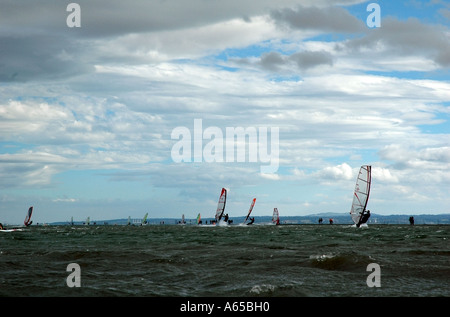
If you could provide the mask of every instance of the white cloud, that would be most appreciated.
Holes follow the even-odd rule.
[[[348,180],[353,179],[354,173],[353,175],[352,168],[346,163],[345,163],[335,166],[328,166],[324,168],[321,172],[319,172],[322,177],[328,179]]]
[[[398,183],[399,181],[398,177],[392,174],[389,168],[386,168],[375,166],[373,167],[372,168],[372,176],[377,182],[384,183]]]

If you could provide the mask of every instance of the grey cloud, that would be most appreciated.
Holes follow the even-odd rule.
[[[290,59],[295,61],[300,69],[306,69],[320,65],[333,65],[333,58],[331,54],[327,52],[321,51],[316,52],[310,51],[305,51],[303,52],[296,53],[290,56]]]
[[[296,10],[286,8],[282,10],[272,11],[271,16],[279,25],[287,26],[293,29],[314,30],[337,33],[355,33],[363,31],[365,28],[364,23],[353,16],[344,9],[339,7],[327,7],[323,8],[313,7],[300,7]]]
[[[337,48],[346,48],[350,51],[374,50],[381,45],[383,48],[383,54],[390,53],[401,56],[418,55],[423,55],[434,60],[438,64],[444,67],[450,66],[450,39],[447,30],[442,27],[424,24],[414,18],[410,18],[405,21],[400,21],[394,18],[389,17],[384,19],[380,28],[369,30],[366,36],[356,39],[352,39],[341,45]]]
[[[147,34],[170,30],[182,30],[240,18],[248,22],[254,17],[266,15],[275,8],[296,6],[301,2],[304,6],[313,5],[330,5],[330,0],[282,0],[274,2],[270,0],[252,1],[245,0],[213,1],[194,0],[190,1],[147,1],[139,0],[128,2],[117,0],[102,0],[94,1],[82,0],[74,1],[81,6],[81,27],[69,28],[65,22],[71,12],[65,11],[69,2],[49,0],[43,0],[33,5],[24,0],[4,0],[0,7],[0,81],[22,81],[45,79],[59,79],[92,72],[95,65],[119,61],[129,63],[149,62],[148,55],[145,60],[133,53],[139,50],[146,52],[154,50],[157,62],[161,45],[171,45],[159,40],[157,35],[152,41],[134,43],[129,39],[124,43],[123,35]],[[341,19],[349,16],[343,9],[339,10],[324,8],[325,18],[331,20],[331,14],[336,13]],[[343,0],[342,3],[355,3],[361,0]],[[280,11],[281,15],[290,11]],[[173,46],[178,49],[177,42]],[[332,22],[328,27],[333,27]],[[272,63],[268,60],[267,65]],[[325,23],[330,23],[327,19]]]
[[[146,1],[142,0],[125,1],[117,0],[76,0],[81,8],[81,28],[77,29],[78,34],[85,36],[116,36],[131,33],[170,30],[200,26],[236,18],[240,18],[248,21],[252,16],[265,14],[270,10],[277,8],[294,6],[300,3],[304,5],[330,5],[335,3],[330,0],[281,0],[277,1],[267,0],[254,1],[250,0],[209,1],[197,0]],[[70,13],[65,10],[70,2],[49,0],[41,0],[37,4],[24,0],[4,0],[1,5],[0,16],[0,26],[6,25],[34,29],[38,28],[51,29],[61,29],[66,28],[66,18]],[[344,0],[340,3],[349,4],[361,2],[361,0]]]
[[[79,74],[90,72],[95,69],[77,56],[79,49],[74,43],[61,36],[57,36],[37,35],[36,34],[23,36],[0,36],[0,81],[26,81],[32,79],[56,79]]]
[[[291,55],[283,55],[277,52],[271,52],[262,54],[260,59],[255,63],[265,69],[272,71],[281,71],[285,69],[289,69],[290,70],[294,68],[301,70],[306,70],[317,66],[324,65],[333,65],[333,58],[331,54],[327,52],[323,51],[301,51],[303,52],[298,52]],[[232,61],[242,64],[251,64],[252,62],[248,59],[235,59]]]
[[[266,69],[273,71],[275,71],[281,66],[284,64],[286,59],[280,53],[276,52],[270,52],[262,55],[260,61],[261,66]]]

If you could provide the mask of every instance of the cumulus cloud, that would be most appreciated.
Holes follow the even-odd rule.
[[[420,147],[407,146],[399,144],[393,144],[386,146],[380,150],[380,155],[382,158],[393,162],[393,165],[403,169],[408,168],[424,168],[432,170],[439,170],[447,174],[446,170],[450,168],[450,148],[444,144],[440,146],[418,146]]]
[[[344,163],[339,165],[326,167],[322,170],[321,174],[323,178],[330,179],[341,179],[348,180],[353,179],[353,175],[352,168],[346,163]]]

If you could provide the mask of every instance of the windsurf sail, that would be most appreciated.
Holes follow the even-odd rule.
[[[272,221],[274,224],[279,225],[279,213],[277,208],[274,208],[273,214]]]
[[[201,222],[201,214],[199,213],[197,217],[197,224],[200,224]]]
[[[86,225],[89,225],[90,223],[90,217],[88,216],[86,220]]]
[[[357,176],[353,199],[350,213],[352,218],[352,219],[357,226],[360,225],[361,219],[366,211],[367,204],[368,202],[371,184],[371,166],[367,165],[362,165]]]
[[[147,220],[148,214],[147,212],[142,220],[142,224],[147,224]]]
[[[251,213],[256,201],[256,198],[253,199],[248,212],[247,216],[244,221],[244,223],[247,221]]]
[[[131,225],[131,216],[128,217],[127,225]]]
[[[227,192],[228,191],[224,188],[223,187],[219,198],[218,205],[216,212],[215,217],[216,222],[220,221],[223,215],[225,208],[226,202]]]
[[[182,214],[182,217],[181,224],[185,224],[186,223],[184,214]]]
[[[24,221],[24,225],[26,226],[30,226],[32,223],[31,218],[33,210],[33,206],[31,206],[30,208],[29,206],[28,213],[27,211],[26,217]]]

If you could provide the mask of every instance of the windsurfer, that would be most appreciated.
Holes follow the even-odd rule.
[[[370,210],[366,210],[368,211],[362,216],[361,220],[361,224],[362,224],[367,222],[371,215],[370,214]]]
[[[251,219],[250,217],[250,222],[246,225],[250,225],[254,223],[255,219],[253,216]]]
[[[358,221],[357,227],[360,227],[361,223],[362,224],[368,223],[367,222],[371,215],[370,212],[370,210],[366,210],[368,211],[362,215],[359,222]]]

